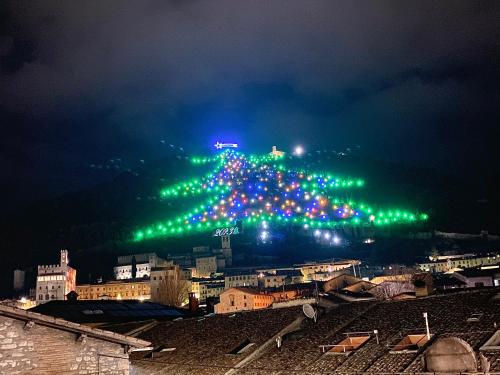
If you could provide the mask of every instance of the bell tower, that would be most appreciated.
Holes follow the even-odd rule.
[[[69,261],[68,254],[68,250],[61,250],[60,255],[60,265],[63,267],[68,265]]]

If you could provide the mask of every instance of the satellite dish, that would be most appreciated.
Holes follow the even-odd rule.
[[[303,311],[304,315],[310,319],[314,319],[315,322],[316,320],[317,315],[315,309],[309,304],[304,304],[303,307]]]

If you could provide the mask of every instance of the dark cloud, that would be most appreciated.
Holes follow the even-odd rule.
[[[211,138],[223,134],[238,138],[249,147],[267,147],[275,142],[285,146],[301,141],[315,147],[361,144],[364,151],[382,157],[448,168],[459,154],[471,169],[490,158],[491,133],[499,117],[500,4],[496,1],[391,1],[361,2],[327,1],[277,1],[255,2],[219,1],[59,2],[15,1],[2,3],[0,13],[0,114],[4,129],[1,145],[0,164],[19,171],[36,162],[40,175],[59,172],[46,167],[65,154],[64,174],[89,160],[114,156],[155,158],[161,156],[160,139],[167,139],[194,149],[205,147]],[[21,157],[12,150],[21,144],[24,149]]]

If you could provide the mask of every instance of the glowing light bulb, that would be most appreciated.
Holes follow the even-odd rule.
[[[294,149],[294,150],[293,154],[296,156],[300,156],[299,157],[303,155],[304,153],[304,149],[301,145],[297,145]]]

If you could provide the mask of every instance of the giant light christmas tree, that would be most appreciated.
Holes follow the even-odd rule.
[[[389,210],[376,210],[369,204],[342,198],[342,192],[352,189],[362,189],[364,185],[363,180],[342,178],[328,174],[312,173],[307,171],[287,168],[285,159],[281,153],[258,156],[244,154],[233,149],[224,149],[214,157],[196,158],[190,159],[193,164],[214,164],[213,170],[204,176],[176,184],[164,189],[160,193],[163,200],[176,200],[182,198],[202,198],[202,204],[197,204],[190,210],[170,219],[139,230],[135,233],[134,238],[140,240],[165,236],[176,236],[199,232],[210,232],[223,226],[233,226],[240,220],[245,227],[267,227],[271,225],[290,225],[312,230],[334,228],[348,225],[357,226],[383,226],[399,224],[408,224],[427,219],[427,215],[397,209]]]

